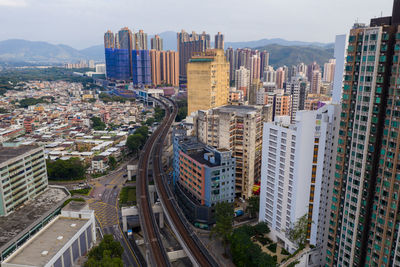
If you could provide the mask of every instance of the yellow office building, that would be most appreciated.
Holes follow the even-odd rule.
[[[222,49],[210,49],[203,52],[194,52],[187,66],[187,82],[188,104],[188,116],[193,112],[200,110],[206,110],[228,104],[229,94],[229,65]]]

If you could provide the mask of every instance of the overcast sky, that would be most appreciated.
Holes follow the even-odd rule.
[[[103,35],[106,30],[118,31],[122,26],[127,26],[135,31],[141,29],[150,34],[166,31],[194,30],[199,32],[204,30],[213,35],[219,31],[225,34],[225,41],[250,41],[265,38],[281,38],[289,40],[306,41],[333,42],[336,34],[347,33],[356,20],[368,23],[370,18],[374,17],[391,15],[393,0],[19,0],[18,0],[0,0],[0,40],[16,38],[38,41],[45,41],[56,44],[65,44],[78,48],[82,48],[103,43]]]

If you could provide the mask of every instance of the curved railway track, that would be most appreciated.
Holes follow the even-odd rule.
[[[164,120],[150,137],[147,141],[143,149],[139,161],[138,178],[138,185],[137,187],[139,199],[139,208],[141,216],[139,216],[148,247],[151,253],[150,260],[152,266],[170,266],[169,259],[163,246],[158,228],[152,208],[150,198],[148,187],[148,168],[151,154],[155,143],[163,129],[167,127],[169,129],[170,125],[168,125],[169,119],[171,115],[170,109],[164,103],[164,109],[166,110]]]
[[[190,228],[183,214],[181,213],[168,185],[162,166],[163,145],[170,128],[178,112],[178,108],[175,102],[167,98],[163,98],[163,100],[156,100],[165,108],[165,117],[161,124],[151,136],[146,143],[139,161],[138,189],[140,189],[139,196],[139,208],[141,212],[141,222],[153,259],[152,266],[170,266],[168,257],[162,244],[157,224],[152,209],[148,189],[148,169],[151,155],[153,167],[153,177],[160,200],[167,215],[171,220],[170,222],[177,231],[185,246],[189,251],[191,259],[194,259],[198,266],[218,266],[218,265]]]
[[[201,243],[188,225],[182,213],[179,213],[180,209],[177,204],[174,197],[173,197],[166,179],[164,179],[165,175],[163,169],[162,163],[163,145],[169,131],[169,127],[164,129],[160,138],[155,146],[155,150],[153,156],[153,168],[154,170],[153,175],[158,191],[160,200],[170,217],[175,228],[193,257],[199,266],[217,266],[215,261]],[[178,112],[178,108],[175,102],[167,98],[163,98],[171,104],[173,108],[172,114],[169,120],[171,120],[169,124],[172,124]]]

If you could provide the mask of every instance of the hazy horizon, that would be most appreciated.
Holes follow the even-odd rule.
[[[127,0],[0,0],[0,23],[6,27],[0,27],[0,40],[15,39],[23,39],[33,41],[43,41],[55,44],[65,44],[78,49],[82,49],[103,43],[103,33],[109,29],[115,32],[126,25],[134,31],[142,29],[150,35],[167,31],[179,31],[183,28],[187,31],[206,32],[213,35],[219,31],[225,34],[225,42],[252,41],[262,39],[280,38],[291,41],[296,41],[330,43],[334,41],[335,34],[347,33],[355,21],[369,23],[370,18],[391,15],[393,0],[387,0],[376,1],[370,0],[354,0],[350,1],[340,0],[305,0],[301,1],[285,0],[250,0],[245,3],[237,0],[222,0],[218,1],[204,0],[200,3],[186,0],[177,0],[151,1],[139,0],[134,2]]]

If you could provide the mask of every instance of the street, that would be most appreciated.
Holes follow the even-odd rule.
[[[124,249],[122,257],[125,266],[140,266],[138,260],[127,239],[123,233],[120,224],[120,213],[118,205],[118,201],[119,193],[126,179],[124,176],[126,173],[126,164],[124,164],[115,171],[103,177],[89,182],[92,187],[92,189],[88,199],[89,207],[95,211],[96,218],[104,234],[112,234],[117,241],[121,244]]]

